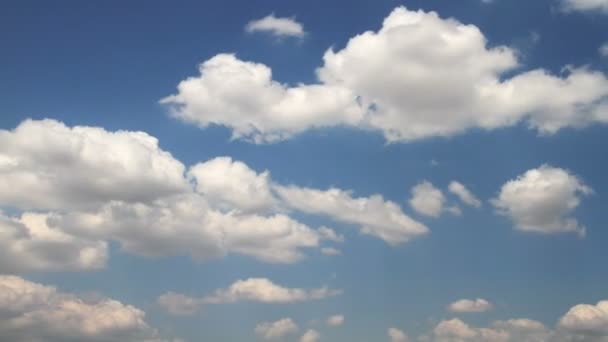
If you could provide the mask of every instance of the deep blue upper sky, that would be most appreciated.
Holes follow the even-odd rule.
[[[118,242],[112,242],[107,268],[90,272],[26,272],[22,277],[76,293],[97,292],[144,309],[148,322],[167,336],[177,336],[189,341],[252,341],[256,323],[290,317],[300,325],[300,334],[310,326],[322,332],[323,341],[385,341],[387,328],[395,326],[414,336],[430,331],[440,321],[454,316],[445,309],[448,304],[460,298],[484,298],[495,304],[492,311],[464,316],[463,320],[474,326],[485,326],[496,320],[527,316],[552,327],[571,306],[581,303],[593,304],[608,297],[606,209],[608,182],[607,125],[598,123],[582,128],[566,128],[551,136],[539,135],[523,123],[490,131],[473,130],[451,137],[435,137],[411,142],[387,144],[380,133],[339,126],[309,131],[282,142],[258,145],[230,138],[230,130],[224,127],[199,128],[172,118],[158,100],[176,92],[177,83],[197,73],[197,65],[220,53],[235,53],[238,58],[271,66],[275,80],[291,85],[316,82],[315,69],[321,66],[323,53],[330,47],[340,51],[351,37],[369,30],[378,31],[384,18],[397,6],[435,12],[478,27],[488,40],[488,46],[506,45],[518,49],[522,66],[515,72],[541,68],[557,73],[566,65],[584,66],[608,74],[608,59],[598,54],[598,48],[608,40],[608,15],[598,13],[563,13],[556,0],[516,1],[499,0],[486,4],[478,0],[363,1],[359,0],[259,1],[57,1],[3,0],[0,5],[0,130],[10,130],[26,119],[52,118],[68,125],[100,126],[107,130],[142,130],[159,139],[160,147],[188,166],[219,156],[231,156],[259,172],[268,170],[276,182],[326,190],[329,186],[352,191],[356,197],[378,194],[400,205],[405,213],[429,227],[432,233],[396,248],[325,217],[295,212],[292,217],[313,227],[326,224],[345,236],[341,256],[327,257],[314,250],[309,257],[295,264],[275,265],[235,255],[200,263],[186,257],[146,258],[122,251]],[[489,200],[497,197],[503,183],[544,164],[568,170],[593,190],[572,213],[588,229],[585,239],[571,234],[529,234],[514,230],[512,220],[498,214]],[[170,316],[156,304],[156,297],[170,290],[199,297],[248,277],[263,277],[291,287],[312,288],[324,285],[345,290],[343,295],[325,300],[286,305],[241,303],[212,306],[193,316]],[[416,213],[408,204],[412,187],[426,179],[444,192],[450,203],[459,203],[446,189],[453,179],[465,184],[484,204],[480,209],[462,206],[462,217],[446,214],[432,219]],[[278,17],[295,17],[308,33],[303,39],[244,33],[246,23],[273,13]],[[344,325],[336,329],[309,322],[340,313],[347,317]]]

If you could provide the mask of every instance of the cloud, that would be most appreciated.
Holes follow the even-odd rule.
[[[125,131],[109,132],[97,127],[76,126],[71,128],[56,120],[25,120],[12,131],[0,130],[0,203],[21,209],[56,210],[94,207],[111,200],[150,202],[159,197],[175,194],[187,190],[188,184],[183,175],[185,170],[184,165],[159,148],[157,139],[143,132],[131,132]]]
[[[473,194],[462,184],[456,181],[452,181],[449,185],[448,190],[455,195],[464,203],[470,206],[477,208],[481,207],[481,201]]]
[[[427,181],[423,181],[412,188],[411,192],[412,196],[409,202],[410,206],[417,212],[426,216],[437,217],[441,215],[445,202],[445,197],[441,191],[433,186],[433,184]]]
[[[493,305],[485,299],[478,298],[474,300],[462,299],[452,303],[448,307],[448,311],[456,313],[476,313],[488,311],[492,309]]]
[[[233,139],[241,139],[256,143],[270,143],[290,138],[304,131],[325,127],[348,126],[382,133],[388,142],[404,142],[433,137],[446,137],[464,133],[472,129],[491,130],[523,123],[542,134],[553,134],[566,127],[578,127],[608,122],[608,80],[604,73],[584,67],[566,67],[558,76],[542,69],[524,70],[518,59],[516,50],[506,46],[489,46],[487,39],[478,27],[440,17],[436,12],[413,11],[399,6],[388,15],[378,31],[367,31],[351,38],[342,50],[328,49],[324,55],[322,66],[316,70],[318,83],[290,86],[273,80],[271,70],[267,65],[241,60],[230,54],[219,54],[202,63],[199,69],[200,75],[187,78],[179,83],[177,93],[161,100],[175,118],[201,126],[220,125],[231,129]]]
[[[290,318],[284,318],[274,322],[263,322],[256,325],[255,330],[256,335],[260,336],[264,339],[269,340],[279,339],[285,337],[286,335],[294,333],[298,331],[298,327],[296,323]]]
[[[158,299],[158,303],[170,313],[178,315],[190,315],[198,312],[203,305],[208,305],[227,304],[241,302],[253,302],[275,304],[286,304],[318,300],[334,297],[342,294],[342,290],[323,287],[309,290],[298,288],[289,288],[274,283],[268,279],[264,278],[248,278],[250,279],[236,281],[227,288],[217,290],[211,294],[203,297],[190,297],[179,293],[171,292],[161,295]]]
[[[391,342],[408,342],[409,340],[408,336],[401,330],[396,328],[388,328],[387,333],[389,337]]]
[[[268,171],[257,173],[242,162],[233,160],[229,157],[218,157],[208,161],[194,165],[189,169],[188,174],[196,183],[196,191],[204,195],[208,200],[218,204],[221,208],[231,210],[235,209],[245,212],[262,212],[272,210],[276,205],[275,200],[270,189],[270,175]]]
[[[60,292],[53,287],[31,282],[19,277],[2,275],[0,279],[0,334],[7,340],[18,342],[41,341],[57,342],[70,341],[120,342],[125,341],[155,341],[159,342],[164,341],[159,336],[157,331],[149,326],[145,321],[145,313],[139,309],[108,298],[102,298],[95,300],[86,300],[71,294]]]
[[[294,209],[307,213],[325,215],[337,221],[359,225],[362,233],[377,237],[393,245],[403,243],[429,232],[427,227],[404,214],[399,206],[391,201],[386,201],[381,195],[373,195],[369,197],[353,198],[352,192],[334,188],[324,191],[315,189],[298,187],[293,186],[275,186],[276,192],[286,205]]]
[[[0,273],[19,273],[35,271],[68,271],[95,270],[104,267],[108,257],[108,251],[107,242],[98,240],[82,238],[71,235],[63,231],[51,228],[47,224],[47,219],[45,215],[27,212],[18,217],[9,217],[0,212]]]
[[[576,176],[563,169],[544,165],[538,168],[529,170],[524,174],[513,180],[509,181],[503,185],[497,198],[492,200],[493,204],[501,214],[510,218],[515,223],[515,229],[528,232],[549,234],[553,233],[574,232],[584,236],[586,228],[578,223],[576,219],[570,217],[571,212],[579,206],[582,195],[592,194],[592,189],[587,186]]]
[[[558,328],[574,336],[578,337],[577,341],[592,341],[593,337],[604,336],[608,341],[608,301],[599,301],[596,305],[580,304],[573,307],[559,320]]]
[[[302,38],[306,34],[302,24],[296,21],[295,18],[275,17],[274,13],[263,18],[249,22],[244,29],[249,33],[260,32],[265,32],[280,37],[293,37]]]
[[[332,326],[334,327],[342,325],[344,323],[345,319],[344,315],[334,315],[330,317],[329,317],[326,322],[328,326]]]
[[[578,11],[581,12],[596,11],[604,13],[608,13],[608,0],[561,0],[562,9],[568,12]]]
[[[552,339],[556,337],[539,322],[526,319],[516,319],[505,321],[496,321],[492,323],[490,327],[484,328],[471,327],[459,319],[452,319],[440,322],[434,329],[432,333],[434,342],[491,342],[540,342],[559,341]]]
[[[319,341],[321,336],[319,332],[313,329],[308,329],[300,339],[300,342],[315,342]]]

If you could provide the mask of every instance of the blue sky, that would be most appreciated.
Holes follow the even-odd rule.
[[[608,126],[608,2],[602,0],[464,1],[182,1],[171,4],[159,1],[8,1],[0,9],[0,95],[0,250],[0,341],[498,341],[608,341],[608,284],[605,215],[608,164],[604,150]]]

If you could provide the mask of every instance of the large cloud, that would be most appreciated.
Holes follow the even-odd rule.
[[[596,305],[580,304],[573,307],[561,318],[557,327],[579,338],[578,340],[585,340],[585,338],[590,340],[594,337],[603,337],[608,341],[608,301],[599,301]]]
[[[319,84],[289,86],[273,80],[270,68],[262,64],[239,60],[234,55],[220,54],[202,63],[199,75],[180,82],[177,93],[161,100],[176,118],[205,127],[211,124],[227,126],[233,131],[233,137],[260,143],[277,141],[312,128],[345,125],[382,132],[388,141],[407,141],[437,136],[451,136],[475,128],[490,130],[523,122],[543,134],[552,134],[565,127],[579,127],[608,120],[608,80],[603,73],[583,68],[566,68],[560,76],[541,69],[522,71],[514,49],[504,46],[489,47],[486,38],[476,26],[463,24],[453,19],[442,18],[434,12],[414,11],[399,6],[386,18],[378,31],[368,31],[351,38],[342,50],[328,50],[323,57],[323,64],[317,71]]]
[[[334,188],[324,191],[315,189],[298,187],[293,186],[276,186],[275,188],[281,199],[290,207],[307,213],[327,215],[335,220],[347,223],[360,225],[362,233],[378,237],[390,244],[399,244],[429,232],[427,227],[405,215],[397,204],[391,201],[386,201],[381,195],[373,195],[369,197],[354,198],[351,192]]]
[[[203,305],[216,304],[226,304],[240,302],[254,302],[274,304],[286,304],[317,300],[333,297],[341,294],[342,290],[323,287],[309,290],[300,288],[291,288],[276,284],[265,278],[248,278],[250,279],[236,281],[227,288],[217,290],[211,294],[203,297],[191,297],[180,293],[170,292],[161,295],[158,300],[159,304],[172,314],[183,315],[193,314],[199,310]]]
[[[53,287],[43,285],[31,282],[15,276],[2,276],[0,278],[0,336],[0,340],[18,342],[33,342],[44,341],[51,342],[82,341],[100,342],[147,341],[165,341],[160,339],[157,331],[149,326],[145,321],[145,313],[139,309],[132,306],[123,304],[115,300],[104,298],[93,300],[85,300],[74,295],[60,292]]]
[[[538,168],[529,170],[516,179],[509,181],[503,185],[497,198],[491,201],[500,212],[513,220],[516,229],[526,232],[549,233],[574,232],[585,236],[585,227],[579,224],[576,219],[569,216],[573,210],[579,206],[581,199],[581,195],[589,195],[593,191],[576,176],[563,169],[544,165]]]
[[[226,157],[220,157],[196,164],[189,169],[158,146],[158,141],[147,133],[123,131],[112,132],[96,127],[68,127],[54,120],[26,120],[13,130],[0,130],[0,209],[7,209],[0,217],[1,250],[0,272],[20,272],[36,270],[81,270],[102,268],[107,260],[107,241],[117,241],[124,251],[148,257],[188,255],[200,261],[232,254],[245,255],[264,262],[291,263],[303,259],[307,248],[329,248],[321,245],[323,241],[342,242],[344,237],[326,226],[314,229],[287,216],[288,208],[309,212],[307,208],[292,205],[293,196],[276,196],[276,191],[292,189],[272,182],[269,171],[256,171],[239,161]],[[362,225],[364,231],[394,243],[401,242],[426,232],[427,228],[405,216],[397,205],[376,195],[366,198],[353,199],[348,192],[337,189],[327,192],[293,186],[295,190],[319,194],[325,197],[337,194],[340,199],[339,206],[315,213],[329,215],[334,219]],[[346,213],[335,212],[348,208]]]

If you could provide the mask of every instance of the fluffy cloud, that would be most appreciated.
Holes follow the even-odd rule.
[[[300,342],[315,342],[319,341],[321,336],[319,332],[313,329],[308,329],[300,339]]]
[[[41,214],[31,213],[24,213],[18,218],[8,217],[0,212],[0,273],[20,273],[30,271],[41,271],[92,270],[101,268],[105,265],[108,254],[106,242],[96,240],[79,238],[63,231],[51,228],[47,224],[47,217]]]
[[[412,188],[411,192],[412,196],[409,202],[410,206],[417,212],[423,215],[434,217],[437,217],[441,215],[445,202],[445,198],[443,194],[440,190],[433,186],[433,184],[427,181],[423,181]]]
[[[464,203],[470,206],[477,208],[481,207],[481,201],[473,194],[462,184],[456,181],[452,181],[449,185],[448,190],[455,195]]]
[[[478,298],[474,300],[462,299],[452,303],[448,306],[448,310],[452,312],[459,313],[473,313],[484,312],[492,309],[493,307],[491,303],[484,299]]]
[[[289,37],[287,36],[302,38],[305,34],[304,29],[302,24],[298,22],[293,18],[276,17],[273,13],[263,18],[249,22],[245,28],[246,32],[252,33],[255,32],[267,32],[275,36],[282,37]]]
[[[516,229],[526,232],[548,233],[574,232],[585,236],[585,227],[579,224],[576,220],[568,215],[580,205],[581,195],[589,195],[593,191],[576,176],[563,169],[544,165],[538,168],[529,170],[515,180],[511,180],[503,185],[497,198],[491,201],[500,213],[512,219]]]
[[[399,206],[391,201],[386,201],[381,195],[373,195],[369,197],[354,198],[351,192],[333,188],[325,191],[294,186],[277,186],[276,190],[280,198],[290,207],[308,213],[326,215],[337,221],[353,224],[360,225],[362,233],[377,237],[393,245],[399,244],[425,234],[429,231],[427,227],[404,214]]]
[[[274,304],[285,304],[317,300],[329,298],[342,294],[342,290],[323,287],[309,290],[298,288],[289,288],[274,283],[268,279],[264,278],[251,278],[244,280],[239,280],[235,282],[227,288],[217,290],[212,294],[202,297],[191,297],[181,294],[173,292],[169,292],[160,296],[158,300],[159,305],[163,307],[170,313],[180,315],[195,314],[203,305],[216,304],[226,304],[240,302],[254,302]]]
[[[159,338],[158,333],[145,322],[145,313],[139,309],[111,299],[85,300],[73,295],[59,292],[55,288],[31,282],[15,276],[0,276],[0,334],[4,339],[17,342],[46,341],[52,342],[75,341],[115,342],[130,341],[164,341]]]
[[[334,315],[330,317],[329,317],[326,322],[328,326],[339,326],[343,324],[345,320],[345,317],[342,315]]]
[[[605,13],[608,13],[608,0],[562,0],[562,6],[565,11],[580,11],[584,12],[589,11],[597,11]]]
[[[387,330],[387,334],[392,342],[408,342],[409,340],[408,336],[401,330],[396,328],[390,328]]]
[[[595,305],[582,304],[572,307],[560,320],[558,324],[558,328],[578,337],[576,340],[585,341],[590,340],[594,337],[602,336],[608,341],[608,301],[601,301]]]
[[[38,121],[26,120],[12,131],[0,130],[0,204],[25,209],[69,209],[92,206],[112,200],[147,202],[160,197],[185,191],[189,187],[183,175],[185,170],[184,165],[159,148],[157,139],[143,132],[129,132],[123,131],[109,132],[100,128],[76,126],[72,128],[53,120],[44,120]]]
[[[289,334],[294,333],[298,331],[298,327],[296,323],[290,318],[284,318],[274,322],[263,322],[256,325],[255,330],[255,334],[267,340],[279,339]]]
[[[522,70],[515,50],[505,46],[488,47],[487,39],[476,26],[463,24],[454,19],[441,18],[436,12],[412,11],[399,6],[386,18],[378,31],[367,31],[351,38],[341,51],[330,49],[324,54],[323,65],[317,70],[318,84],[289,86],[273,80],[270,68],[265,65],[237,59],[234,55],[220,54],[202,63],[199,75],[180,82],[177,93],[161,100],[176,118],[205,127],[212,124],[230,127],[234,138],[261,143],[275,142],[313,128],[345,125],[382,132],[388,142],[407,141],[438,136],[451,136],[475,128],[489,130],[523,123],[543,134],[552,134],[565,127],[579,127],[608,120],[608,80],[603,73],[585,68],[566,68],[561,75],[554,75],[544,69]]]
[[[188,174],[196,183],[196,190],[210,200],[226,210],[235,209],[248,212],[270,211],[276,204],[270,188],[270,175],[268,171],[257,173],[242,162],[233,160],[229,157],[218,157],[205,162],[197,164],[190,168]]]
[[[431,339],[436,342],[464,342],[468,341],[473,342],[545,342],[554,341],[555,336],[539,322],[526,319],[516,319],[505,321],[494,321],[490,327],[484,328],[471,327],[459,319],[453,319],[440,322],[434,329],[432,334],[435,338]]]

